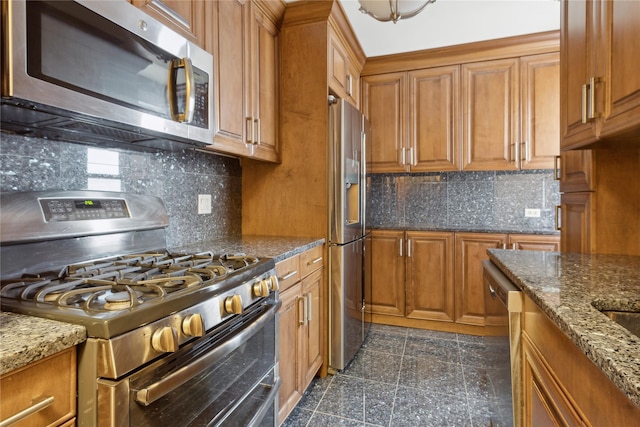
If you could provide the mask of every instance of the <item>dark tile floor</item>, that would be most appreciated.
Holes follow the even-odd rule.
[[[483,339],[479,337],[450,333],[396,327],[374,324],[364,345],[349,366],[336,375],[314,380],[298,405],[284,422],[284,427],[353,426],[489,426],[488,402],[494,392],[492,382],[488,380]]]

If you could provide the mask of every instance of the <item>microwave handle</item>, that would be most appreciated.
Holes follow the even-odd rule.
[[[171,118],[175,121],[182,123],[190,123],[193,119],[195,103],[195,91],[193,90],[194,82],[194,77],[192,64],[190,58],[183,58],[181,59],[173,59],[170,63],[168,85],[169,103]],[[180,114],[175,111],[177,95],[174,74],[176,68],[184,68],[185,76],[185,98],[184,113]]]

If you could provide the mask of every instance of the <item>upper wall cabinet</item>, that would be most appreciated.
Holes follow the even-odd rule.
[[[413,53],[373,59],[366,63],[362,79],[362,108],[371,123],[373,132],[372,172],[413,172],[459,170],[488,170],[551,169],[559,149],[558,123],[559,87],[558,32],[463,45],[423,52],[419,56]],[[427,64],[425,68],[412,68]]]
[[[338,97],[346,99],[358,108],[360,98],[359,94],[360,80],[359,71],[361,67],[357,63],[349,53],[350,51],[346,43],[342,41],[336,31],[329,27],[329,41],[328,64],[329,87]]]
[[[561,29],[561,150],[574,149],[609,140],[639,143],[640,139],[640,77],[635,59],[640,56],[640,2],[619,0],[607,1],[598,0],[585,2],[566,1],[562,3]]]
[[[142,10],[193,42],[202,47],[206,44],[204,2],[200,1],[170,0],[131,0],[131,3]]]
[[[214,144],[207,149],[229,154],[275,162],[279,160],[278,137],[278,30],[276,22],[281,11],[269,9],[273,2],[253,2],[245,0],[222,0],[213,2],[206,2],[207,16],[211,17],[212,23],[208,27],[212,30],[209,49],[214,54],[214,103],[215,125]]]
[[[437,171],[458,169],[458,152],[459,142],[458,115],[459,66],[449,66],[363,77],[363,112],[372,125],[372,155],[371,172]]]

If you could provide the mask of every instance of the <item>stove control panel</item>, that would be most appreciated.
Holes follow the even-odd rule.
[[[46,222],[75,221],[103,219],[130,218],[129,212],[125,199],[66,199],[68,198],[54,199],[46,198],[39,200],[43,213]]]

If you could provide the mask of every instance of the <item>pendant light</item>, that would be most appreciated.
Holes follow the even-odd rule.
[[[363,13],[371,16],[376,20],[384,22],[392,21],[395,23],[401,19],[408,19],[420,13],[427,5],[437,0],[358,0],[361,6],[359,10]]]

